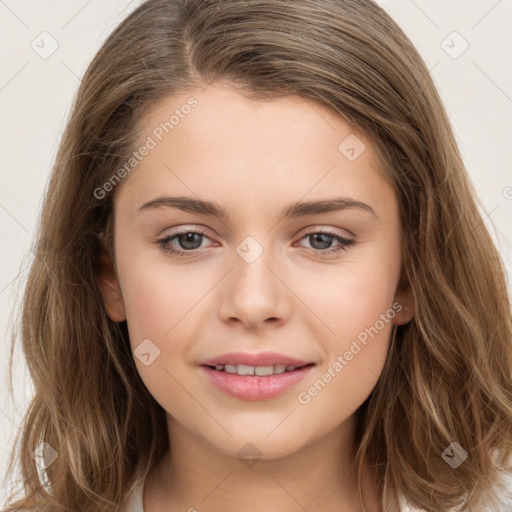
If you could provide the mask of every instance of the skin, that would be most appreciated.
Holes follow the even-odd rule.
[[[383,368],[389,348],[392,325],[409,322],[414,311],[409,291],[398,288],[402,258],[398,207],[393,187],[386,181],[371,141],[341,117],[318,105],[294,95],[275,100],[255,101],[245,98],[225,82],[166,98],[142,120],[141,146],[154,129],[193,95],[199,104],[157,144],[115,191],[115,265],[108,259],[101,276],[107,314],[115,321],[127,321],[133,351],[146,338],[159,348],[161,354],[148,367],[133,357],[146,387],[166,411],[171,450],[149,474],[144,487],[144,512],[197,510],[202,511],[318,510],[352,512],[361,511],[352,477],[350,448],[354,432],[354,413],[371,393]],[[317,363],[309,377],[290,390],[269,400],[246,401],[225,395],[206,381],[198,365],[203,361],[231,351],[261,352],[274,351]],[[373,325],[397,301],[403,308],[306,406],[297,397],[319,379],[365,328]],[[280,211],[292,202],[327,199],[339,196],[350,197],[371,206],[377,215],[356,208],[278,221]],[[165,207],[138,211],[141,205],[164,194],[219,202],[231,215],[227,220]],[[156,241],[182,227],[199,229],[207,235],[195,241],[193,258],[166,254]],[[340,245],[335,238],[317,241],[310,235],[320,228],[357,241],[344,251],[328,256],[325,252]],[[367,147],[357,159],[350,162],[337,146],[353,132]],[[235,250],[250,235],[263,247],[263,254],[248,264]],[[260,459],[250,468],[236,454],[249,441],[258,448]],[[368,473],[364,491],[373,511],[380,511],[374,481]],[[177,250],[191,250],[182,237],[168,243]]]

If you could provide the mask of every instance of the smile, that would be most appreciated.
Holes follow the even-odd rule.
[[[304,379],[315,365],[311,363],[303,366],[283,365],[261,366],[252,366],[241,364],[233,365],[229,364],[212,366],[206,365],[200,366],[210,383],[224,393],[242,400],[252,401],[269,399],[279,395],[290,389]]]

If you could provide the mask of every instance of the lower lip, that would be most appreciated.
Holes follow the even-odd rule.
[[[208,366],[201,366],[201,367],[212,384],[225,393],[240,399],[254,401],[269,399],[283,393],[304,379],[312,369],[314,365],[310,365],[288,372],[267,376],[243,376],[236,374],[231,374],[224,371],[218,371]]]

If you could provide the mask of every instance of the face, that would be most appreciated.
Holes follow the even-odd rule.
[[[393,323],[406,323],[412,312],[411,298],[398,288],[401,265],[401,243],[396,193],[385,179],[371,141],[336,114],[296,96],[258,102],[245,98],[224,83],[167,98],[143,120],[140,145],[150,149],[115,191],[115,268],[106,266],[102,280],[107,312],[114,321],[127,320],[134,360],[145,385],[175,423],[225,453],[235,455],[248,441],[254,444],[265,459],[290,454],[347,424],[374,388],[388,352]],[[231,371],[257,373],[240,377]],[[172,127],[164,124],[175,114]],[[235,352],[234,360],[224,356]]]

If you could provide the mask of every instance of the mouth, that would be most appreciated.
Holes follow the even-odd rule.
[[[271,399],[290,390],[305,378],[313,369],[316,363],[309,363],[299,366],[285,365],[252,366],[241,364],[224,364],[208,365],[204,364],[199,367],[209,383],[226,395],[247,401],[259,401]]]
[[[289,373],[307,367],[314,366],[314,363],[310,363],[298,366],[290,365],[277,365],[257,366],[253,366],[242,364],[233,364],[203,365],[213,370],[219,372],[224,372],[230,374],[242,376],[267,377],[267,376],[278,375],[285,373]]]

